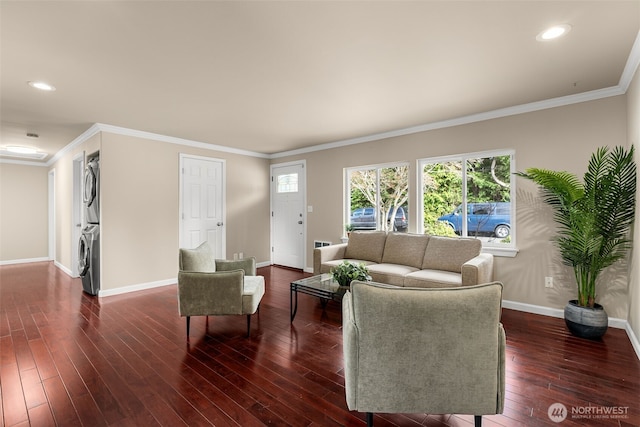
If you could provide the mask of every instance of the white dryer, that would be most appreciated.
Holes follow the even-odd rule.
[[[83,200],[86,211],[86,222],[89,224],[98,224],[100,221],[99,193],[100,189],[100,182],[99,157],[88,158],[88,163],[85,169],[84,180],[84,191]]]
[[[83,229],[79,244],[78,254],[79,258],[78,266],[83,286],[83,290],[90,295],[97,295],[100,288],[100,249],[99,244],[100,232],[99,225],[95,224],[90,224]]]

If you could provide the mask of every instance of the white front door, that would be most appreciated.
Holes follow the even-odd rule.
[[[304,209],[305,203],[305,193],[306,189],[304,163],[296,163],[283,165],[273,165],[271,177],[272,211],[272,263],[294,268],[303,269],[305,260],[305,230],[306,214]]]
[[[180,248],[195,248],[205,241],[209,243],[216,258],[225,259],[226,245],[224,218],[224,161],[200,157],[181,155],[181,195],[180,206],[181,216],[180,239]]]

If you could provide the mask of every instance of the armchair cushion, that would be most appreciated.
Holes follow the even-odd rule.
[[[195,249],[188,249],[180,248],[179,253],[179,270],[184,271],[211,272],[216,272],[216,265],[213,253],[208,243],[204,242]]]

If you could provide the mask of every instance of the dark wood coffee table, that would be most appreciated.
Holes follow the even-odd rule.
[[[328,301],[334,301],[341,302],[344,295],[349,288],[345,286],[341,286],[332,278],[331,274],[322,274],[305,278],[291,282],[290,287],[290,297],[291,321],[292,323],[297,312],[298,304],[298,294],[302,293],[320,298],[324,309]]]

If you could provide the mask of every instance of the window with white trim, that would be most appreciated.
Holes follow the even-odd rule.
[[[408,226],[409,172],[409,165],[405,163],[359,167],[345,169],[346,197],[346,203],[347,209],[345,221],[346,229],[363,230],[377,230],[407,232]]]
[[[419,180],[419,196],[423,203],[420,210],[421,220],[418,228],[421,232],[434,235],[472,237],[482,240],[484,249],[506,250],[504,255],[515,249],[515,180],[511,179],[515,171],[514,150],[502,150],[418,160]]]

